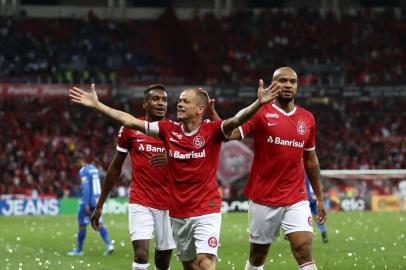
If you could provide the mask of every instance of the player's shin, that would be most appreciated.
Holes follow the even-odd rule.
[[[80,252],[83,250],[83,244],[86,237],[86,229],[79,229],[79,230],[77,238],[77,251]]]

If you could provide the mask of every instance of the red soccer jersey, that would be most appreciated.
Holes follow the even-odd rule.
[[[169,188],[171,195],[171,203],[169,211],[170,216],[176,218],[186,218],[199,216],[207,214],[220,212],[221,204],[221,197],[218,190],[216,174],[218,165],[218,160],[222,142],[224,138],[221,127],[223,121],[203,122],[200,127],[193,131],[188,133],[184,131],[182,124],[167,120],[163,120],[153,123],[146,123],[146,130],[149,130],[148,134],[157,135],[163,140],[167,153],[168,161]]]
[[[252,132],[254,140],[254,158],[250,177],[245,189],[245,194],[253,201],[260,204],[271,206],[287,206],[303,200],[307,200],[307,194],[305,184],[305,174],[303,160],[303,155],[304,151],[310,151],[315,149],[315,139],[316,127],[314,118],[312,114],[299,106],[295,106],[293,110],[289,113],[285,112],[275,104],[270,103],[265,106],[252,117],[247,123],[243,125],[243,137]]]
[[[157,138],[147,136],[141,132],[123,127],[121,127],[118,137],[118,141],[117,150],[121,152],[129,152],[130,154],[132,167],[132,179],[129,203],[135,203],[152,208],[168,210],[169,208],[169,193],[167,173],[167,166],[154,166],[149,163],[149,159],[153,155],[166,152],[162,141]]]

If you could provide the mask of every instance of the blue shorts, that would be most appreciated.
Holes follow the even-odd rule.
[[[80,206],[78,212],[78,224],[82,226],[86,226],[90,224],[90,217],[93,212],[95,208],[96,207],[90,207],[89,210],[89,215],[86,215],[85,207],[84,206]],[[99,221],[100,224],[104,223],[103,222],[102,216]]]
[[[309,203],[312,215],[318,215],[317,200],[310,200]]]

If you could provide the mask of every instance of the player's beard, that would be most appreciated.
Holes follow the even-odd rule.
[[[281,104],[287,104],[294,100],[295,96],[296,95],[292,95],[292,97],[284,97],[281,95],[280,94],[277,98],[278,102]]]

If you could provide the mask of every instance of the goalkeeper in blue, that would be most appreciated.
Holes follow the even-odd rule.
[[[74,157],[74,165],[75,169],[79,170],[80,184],[80,191],[81,195],[78,212],[78,218],[79,230],[77,236],[77,244],[75,249],[67,253],[68,256],[83,256],[83,246],[86,235],[86,228],[89,223],[91,215],[96,206],[97,201],[101,191],[101,188],[99,170],[94,165],[88,164],[80,157]],[[101,225],[99,231],[99,233],[105,244],[105,250],[103,255],[110,255],[114,251],[114,247],[111,242],[109,235],[105,227]],[[100,222],[102,222],[101,218]]]
[[[307,175],[306,176],[306,186],[308,197],[308,199],[311,211],[313,218],[317,217],[318,216],[318,212],[317,203],[316,197],[310,184]],[[326,229],[325,224],[321,224],[317,223],[317,224],[322,236],[322,239],[323,243],[327,243],[328,241]]]

